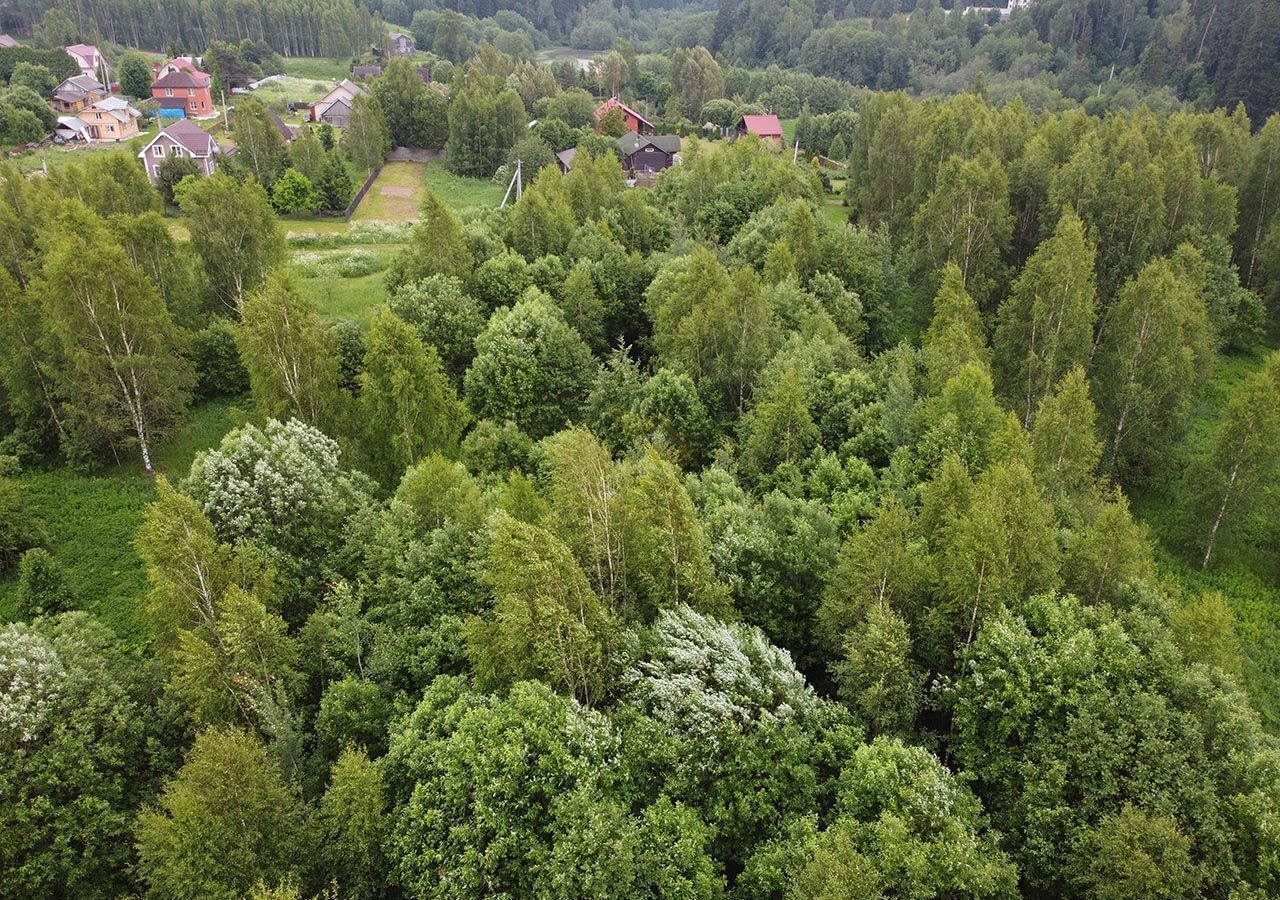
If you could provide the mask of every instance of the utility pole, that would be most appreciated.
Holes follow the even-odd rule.
[[[504,208],[513,188],[516,194],[516,201],[518,202],[522,196],[522,160],[518,159],[515,171],[502,200],[499,208]]]

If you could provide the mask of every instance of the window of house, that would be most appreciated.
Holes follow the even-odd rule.
[[[165,154],[163,145],[158,144],[153,146],[153,156],[158,157],[163,157]]]
[[[172,97],[173,95],[173,90],[170,88],[166,88],[165,93],[167,97]]]

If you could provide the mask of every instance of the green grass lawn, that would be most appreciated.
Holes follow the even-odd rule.
[[[10,159],[24,175],[42,170],[45,161],[51,169],[75,162],[83,162],[95,156],[116,152],[123,152],[135,159],[137,153],[159,130],[157,125],[153,123],[149,128],[141,132],[138,136],[122,142],[114,143],[79,143],[61,146],[53,145],[43,148],[26,152]]]
[[[24,503],[43,523],[50,536],[49,549],[62,566],[80,606],[94,613],[124,638],[139,643],[147,639],[146,629],[137,607],[147,588],[145,573],[132,543],[145,509],[154,495],[154,483],[142,473],[140,464],[131,463],[92,473],[75,471],[57,463],[25,472],[19,478]],[[197,451],[216,445],[223,435],[239,421],[234,409],[239,401],[223,398],[193,408],[186,424],[171,436],[156,450],[156,469],[176,480],[186,474]],[[0,620],[11,619],[17,579],[12,575],[0,581]]]
[[[427,164],[414,162],[388,162],[383,168],[352,216],[352,222],[407,222],[417,218],[424,194],[426,182]]]
[[[475,208],[496,207],[501,203],[506,187],[491,180],[471,178],[456,175],[448,171],[442,162],[428,164],[426,176],[426,186],[447,205],[457,212]]]
[[[1219,357],[1214,376],[1197,397],[1190,431],[1180,447],[1169,455],[1163,471],[1153,476],[1145,488],[1132,494],[1134,513],[1148,525],[1157,543],[1161,573],[1188,599],[1210,590],[1222,591],[1233,608],[1244,655],[1244,680],[1251,697],[1270,731],[1280,732],[1280,592],[1276,576],[1280,569],[1280,548],[1259,543],[1223,546],[1213,567],[1201,571],[1197,551],[1187,546],[1188,527],[1181,474],[1215,437],[1231,389],[1262,364],[1262,353],[1251,356]]]
[[[385,267],[402,246],[394,244],[356,245],[329,250],[315,251],[301,250],[293,253],[293,263],[299,275],[298,287],[314,301],[320,314],[327,317],[351,319],[362,324],[367,323],[378,306],[386,301]],[[352,277],[343,277],[332,274],[307,274],[320,268],[314,263],[330,258],[339,258],[354,251],[364,254],[373,253],[378,259],[378,271]]]
[[[293,57],[284,59],[284,74],[301,79],[338,81],[349,76],[351,58]]]

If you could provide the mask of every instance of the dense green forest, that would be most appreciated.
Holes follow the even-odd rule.
[[[5,8],[49,45],[97,31],[113,42],[201,46],[222,83],[321,41],[360,43],[383,21],[411,24],[425,56],[391,62],[354,103],[348,128],[302,127],[288,145],[259,99],[241,99],[225,135],[237,149],[207,178],[179,159],[152,186],[132,153],[91,152],[32,175],[0,163],[0,897],[22,898],[631,898],[793,900],[1061,897],[1255,900],[1280,894],[1280,125],[1261,3],[1233,9],[1036,2],[1004,22],[932,9],[739,6],[650,8],[422,9],[389,2],[334,19],[289,5],[197,3],[181,25],[146,10],[79,3]],[[332,219],[394,144],[444,151],[428,168],[492,202],[429,189],[413,223],[369,226]],[[620,95],[684,138],[680,161],[647,189],[628,186],[599,96]],[[591,69],[535,62],[534,49],[605,24]],[[784,114],[788,147],[720,134],[746,112]],[[318,266],[349,267],[359,284],[341,316],[311,288]],[[698,39],[644,44],[620,32],[663,17]],[[37,75],[0,49],[4,112]],[[498,207],[516,159],[530,175],[518,199]],[[346,252],[363,227],[384,252]],[[56,517],[32,501],[56,482]],[[97,555],[123,544],[133,563]],[[551,154],[578,149],[567,173]]]
[[[932,0],[858,0],[854,2],[758,0],[720,0],[719,4],[598,0],[560,0],[516,3],[403,0],[294,0],[269,4],[230,3],[223,0],[166,0],[162,7],[137,0],[38,0],[7,5],[0,13],[0,26],[30,32],[49,45],[97,39],[132,48],[202,50],[211,42],[255,41],[285,56],[347,56],[364,54],[391,26],[411,30],[420,48],[459,63],[480,41],[527,60],[543,47],[568,44],[586,53],[609,50],[619,37],[640,51],[668,59],[673,49],[705,46],[726,65],[748,68],[778,66],[885,90],[960,92],[982,78],[993,87],[1014,85],[1026,98],[1088,100],[1101,107],[1117,93],[1128,106],[1140,99],[1182,100],[1202,107],[1243,105],[1258,122],[1280,108],[1280,5],[1274,0],[1203,0],[1157,3],[1038,0],[1002,21],[999,8],[982,7],[962,16]]]

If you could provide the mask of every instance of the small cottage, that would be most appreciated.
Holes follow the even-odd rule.
[[[654,133],[654,127],[651,122],[634,110],[624,104],[615,96],[608,99],[595,110],[595,118],[597,123],[613,109],[619,109],[623,116],[627,129],[640,135],[650,135]]]

